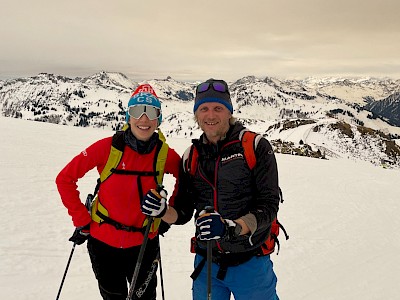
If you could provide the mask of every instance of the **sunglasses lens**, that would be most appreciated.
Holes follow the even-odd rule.
[[[201,93],[207,91],[209,89],[210,85],[210,83],[204,82],[205,83],[200,83],[202,84],[198,85],[197,89],[197,93]]]
[[[221,82],[212,82],[212,87],[215,91],[224,93],[227,91],[227,87]],[[198,85],[197,89],[197,93],[201,93],[206,91],[209,90],[210,86],[211,83],[207,82],[205,82]]]
[[[226,92],[226,90],[227,90],[225,85],[223,83],[219,82],[214,82],[213,84],[213,88],[215,91],[222,92]]]
[[[146,114],[149,119],[149,120],[153,120],[157,119],[160,115],[160,110],[157,108],[152,106],[144,105],[135,105],[137,106],[132,106],[128,108],[128,114],[132,117],[136,119],[138,119],[144,114]]]

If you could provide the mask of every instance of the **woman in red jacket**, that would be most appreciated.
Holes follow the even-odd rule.
[[[162,134],[155,132],[162,120],[161,104],[151,86],[147,84],[138,87],[130,98],[126,115],[128,128],[114,136],[97,141],[71,160],[57,176],[56,183],[63,203],[68,210],[76,229],[70,240],[79,245],[88,240],[88,248],[93,270],[98,281],[100,293],[105,300],[125,300],[127,296],[127,283],[131,282],[136,262],[143,239],[148,215],[167,221],[171,218],[166,199],[166,191],[156,187],[161,182],[156,173],[168,173],[178,178],[180,158],[174,149],[167,148],[165,165],[158,171],[161,152]],[[159,249],[158,230],[152,227],[137,279],[133,299],[156,299],[156,287],[157,283],[156,272]],[[109,159],[111,147],[115,147],[116,140],[122,143],[121,158],[110,176],[99,185],[98,194],[91,213],[80,200],[77,181],[95,166],[101,175]],[[169,201],[173,201],[175,191]]]

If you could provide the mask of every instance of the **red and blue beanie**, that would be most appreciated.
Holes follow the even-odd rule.
[[[153,88],[148,84],[142,84],[144,85],[139,85],[136,89],[132,94],[127,106],[128,108],[132,106],[143,105],[148,105],[153,106],[161,110],[161,103],[158,98]],[[128,123],[130,117],[128,113],[128,109],[127,108],[126,115],[126,122]],[[162,120],[162,113],[158,118],[158,125],[160,125]]]

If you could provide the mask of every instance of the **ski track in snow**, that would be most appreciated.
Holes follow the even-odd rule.
[[[312,299],[398,299],[397,282],[400,277],[400,235],[397,229],[400,228],[400,205],[398,199],[400,192],[400,172],[372,166],[367,163],[341,159],[321,160],[277,154],[280,179],[285,201],[280,207],[279,217],[291,237],[286,242],[281,234],[281,249],[279,255],[271,255],[278,278],[278,293],[282,300]],[[98,139],[111,135],[111,131],[55,125],[0,117],[1,152],[0,161],[2,171],[0,175],[0,299],[55,299],[72,246],[68,240],[74,229],[66,210],[61,202],[54,181],[57,174],[70,159]],[[191,299],[191,282],[190,275],[193,269],[193,255],[189,251],[190,241],[194,228],[192,221],[184,226],[174,226],[161,240],[163,270],[166,300]],[[100,299],[96,281],[92,272],[86,245],[76,247],[60,298],[70,300],[85,299],[89,300]],[[96,171],[92,171],[78,183],[82,200],[93,190],[97,177]],[[168,139],[170,145],[181,154],[190,143],[190,139]],[[168,190],[172,192],[173,180],[167,175],[166,184]],[[162,298],[158,287],[158,299]]]

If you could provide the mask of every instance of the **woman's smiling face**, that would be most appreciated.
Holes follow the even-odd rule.
[[[153,134],[157,128],[158,124],[158,120],[157,119],[153,120],[149,120],[149,119],[146,114],[144,114],[138,119],[136,119],[131,116],[130,117],[129,122],[131,130],[134,136],[139,140],[144,141],[148,141]]]

